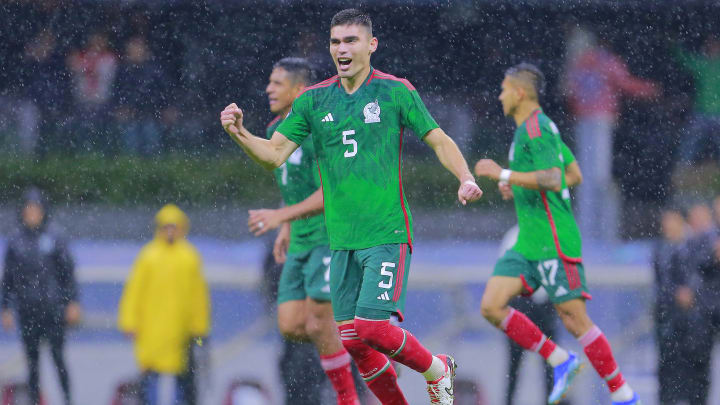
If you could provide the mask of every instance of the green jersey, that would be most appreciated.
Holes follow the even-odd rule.
[[[385,244],[412,243],[412,219],[402,186],[402,137],[404,128],[411,129],[419,139],[438,126],[427,110],[414,87],[408,81],[372,69],[363,85],[352,94],[347,93],[336,76],[309,87],[295,100],[291,112],[276,131],[300,146],[311,132],[319,165],[324,195],[326,224],[332,250],[357,250]]]
[[[521,172],[545,170],[556,167],[562,171],[562,190],[558,192],[533,190],[517,186],[512,186],[519,229],[518,240],[512,249],[523,255],[527,260],[540,260],[559,257],[571,261],[579,261],[581,257],[581,237],[571,209],[570,194],[565,181],[565,166],[571,162],[565,162],[564,152],[568,153],[569,149],[563,151],[563,143],[556,125],[538,108],[515,132],[509,156],[511,170]]]
[[[284,164],[274,171],[275,176],[280,189],[285,205],[292,205],[303,201],[317,190],[321,185],[315,159],[315,151],[310,137],[287,159]],[[322,214],[293,221],[291,227],[290,244],[287,252],[292,254],[304,252],[318,246],[328,244],[328,239],[324,221],[324,216]],[[278,115],[267,127],[266,134],[269,139],[283,120]]]

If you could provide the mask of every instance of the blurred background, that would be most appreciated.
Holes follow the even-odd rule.
[[[0,7],[0,248],[19,225],[24,192],[32,185],[44,191],[48,220],[68,237],[83,320],[68,331],[64,347],[75,405],[121,404],[118,392],[138,376],[130,342],[116,327],[118,303],[129,270],[142,245],[153,238],[155,213],[168,202],[182,207],[191,221],[189,239],[199,249],[211,294],[211,334],[197,349],[196,375],[200,404],[239,404],[230,393],[240,385],[257,383],[269,396],[260,403],[283,404],[284,392],[279,364],[282,345],[275,328],[272,280],[275,271],[267,256],[274,234],[257,240],[247,230],[247,209],[279,206],[280,197],[271,174],[258,167],[225,135],[217,120],[220,110],[233,101],[245,110],[245,125],[258,136],[272,118],[264,90],[274,62],[285,56],[305,56],[316,66],[319,80],[335,74],[327,52],[329,20],[340,9],[357,6],[370,13],[380,44],[372,66],[411,81],[440,125],[456,140],[470,165],[487,156],[505,165],[514,124],[504,118],[497,98],[504,70],[524,60],[537,64],[546,75],[547,86],[540,102],[578,158],[586,180],[572,195],[584,238],[584,256],[591,292],[590,315],[610,338],[625,375],[647,404],[720,404],[720,357],[713,354],[720,317],[720,253],[717,232],[720,213],[720,75],[720,5],[710,1],[442,1],[347,1],[5,0]],[[468,392],[457,404],[504,404],[509,377],[507,341],[479,315],[479,301],[505,234],[515,223],[513,204],[502,201],[493,182],[479,182],[486,196],[470,208],[456,203],[456,182],[423,144],[410,135],[404,155],[404,187],[415,218],[415,249],[405,325],[433,350],[453,350],[461,367],[457,372]],[[23,383],[27,372],[18,330],[0,331],[0,387]],[[519,375],[515,404],[544,404],[541,361],[530,355]],[[568,398],[572,404],[610,403],[604,388],[591,370],[584,371]],[[40,384],[48,405],[63,403],[50,352],[41,352]],[[695,379],[707,402],[696,397],[661,399],[661,380],[680,373],[676,392]],[[427,402],[422,377],[406,371],[399,378],[412,404]],[[706,342],[681,355],[687,364],[662,359],[663,343],[694,340]],[[558,331],[559,341],[578,350],[570,336]],[[677,250],[680,260],[668,261],[662,254]],[[691,294],[689,301],[677,299],[678,291]],[[675,318],[690,319],[680,327]]]

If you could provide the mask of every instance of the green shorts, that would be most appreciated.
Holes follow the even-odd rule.
[[[509,250],[497,261],[492,276],[520,277],[524,287],[524,294],[532,294],[542,285],[546,290],[552,303],[562,303],[576,298],[591,299],[586,283],[584,268],[582,263],[569,263],[558,258],[535,261],[530,261],[516,251]]]
[[[289,254],[283,267],[278,287],[278,295],[277,302],[280,303],[296,300],[304,300],[307,296],[317,301],[330,301],[329,268],[331,257],[331,252],[328,246],[319,246],[305,252]]]
[[[373,319],[381,319],[387,314],[396,313],[401,321],[403,316],[407,283],[411,258],[411,253],[407,244],[388,244],[357,250],[338,250],[332,252],[330,283],[332,295],[332,304],[334,315],[336,321],[353,320],[355,316]]]

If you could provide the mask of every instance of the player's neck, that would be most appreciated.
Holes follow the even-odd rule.
[[[536,110],[540,109],[539,103],[533,101],[531,102],[527,102],[523,103],[517,107],[517,109],[513,115],[513,117],[518,127],[522,125],[534,112]]]
[[[289,106],[280,111],[277,115],[278,116],[280,116],[283,120],[289,114],[292,107],[292,104],[289,105]]]
[[[371,70],[370,65],[367,65],[353,77],[341,78],[341,82],[343,87],[348,94],[352,94],[360,88],[367,78]]]

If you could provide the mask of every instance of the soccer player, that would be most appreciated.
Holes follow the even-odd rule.
[[[464,204],[479,199],[482,194],[455,143],[438,126],[427,110],[414,87],[406,80],[379,71],[370,66],[370,57],[378,46],[378,39],[373,37],[370,17],[361,11],[348,9],[335,14],[330,25],[330,53],[339,74],[304,90],[294,102],[290,113],[269,140],[252,136],[243,126],[243,111],[234,104],[227,106],[220,116],[223,127],[251,158],[266,168],[277,169],[312,132],[322,184],[326,224],[332,252],[330,281],[333,312],[344,345],[355,361],[368,386],[383,404],[408,404],[397,383],[396,374],[386,355],[422,374],[428,382],[427,389],[433,404],[452,404],[456,361],[449,355],[433,355],[409,332],[388,322],[392,313],[397,313],[402,320],[412,247],[412,218],[402,189],[401,160],[403,129],[408,128],[434,150],[439,159],[459,180],[458,199]]]
[[[286,338],[299,340],[310,339],[316,347],[320,356],[322,366],[336,391],[339,405],[355,405],[359,404],[350,367],[351,358],[341,342],[333,317],[330,301],[329,270],[331,255],[323,214],[323,202],[312,140],[309,136],[274,173],[286,206],[278,209],[251,210],[248,223],[250,230],[257,236],[277,227],[281,229],[276,239],[273,251],[276,261],[284,264],[278,288],[278,325],[281,332]],[[267,126],[266,133],[269,139],[288,114],[294,100],[310,82],[313,68],[304,58],[283,58],[275,64],[266,87],[271,112],[277,115]]]
[[[524,62],[506,71],[499,98],[505,115],[513,118],[518,127],[509,153],[510,169],[502,169],[494,160],[484,159],[475,165],[475,174],[511,184],[519,225],[518,242],[497,262],[482,299],[481,310],[484,317],[522,347],[540,353],[554,369],[554,385],[547,402],[554,405],[560,401],[581,366],[578,356],[558,346],[541,332],[537,326],[522,313],[508,306],[509,300],[522,293],[531,293],[542,284],[548,293],[568,331],[579,340],[590,362],[609,387],[614,405],[626,405],[639,404],[639,399],[624,379],[616,363],[609,343],[602,331],[592,322],[586,311],[586,300],[590,298],[586,284],[581,255],[581,238],[571,210],[561,150],[562,142],[556,125],[540,109],[538,96],[543,87],[544,77],[538,68]]]

